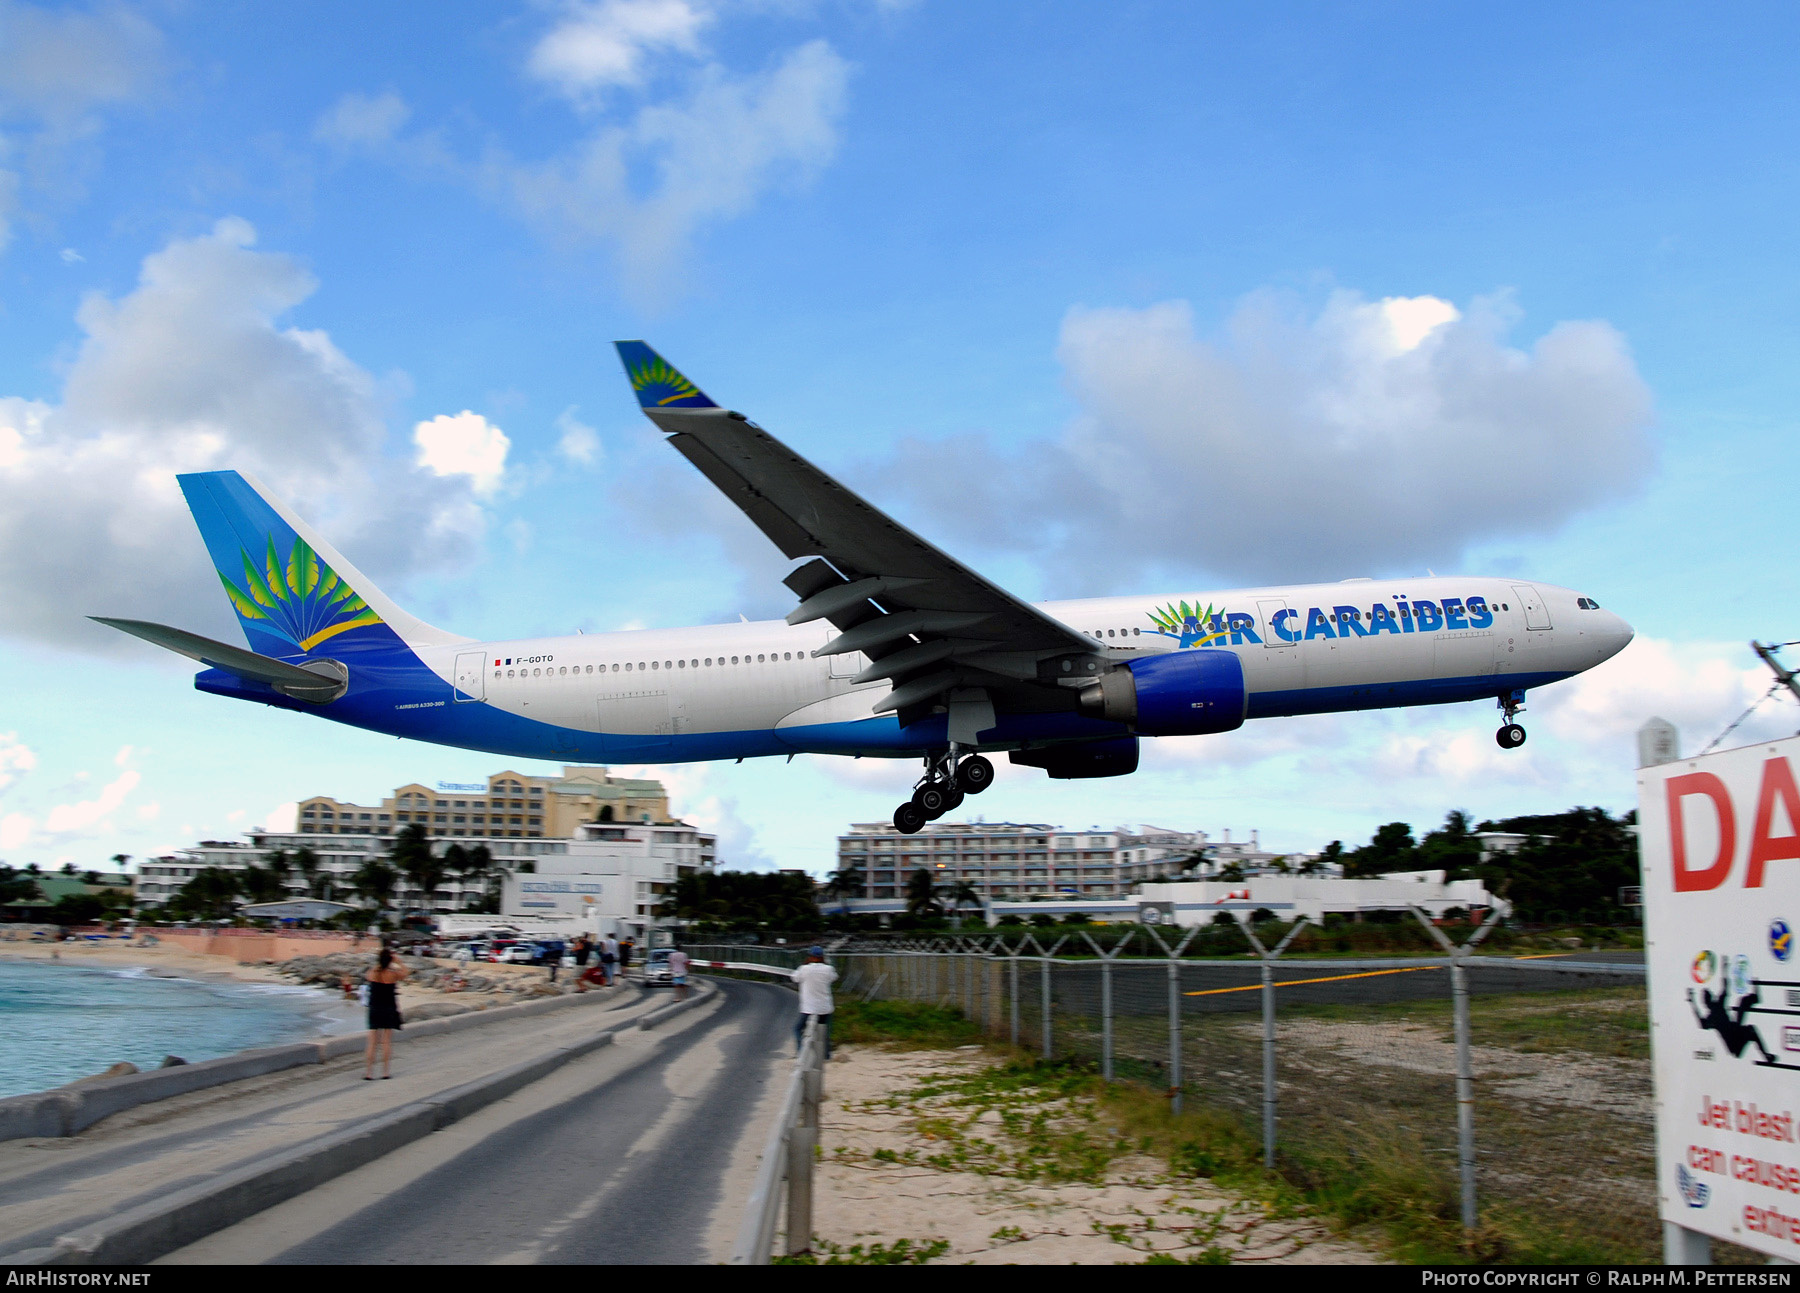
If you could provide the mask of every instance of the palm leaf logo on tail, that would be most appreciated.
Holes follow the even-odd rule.
[[[220,572],[221,581],[235,611],[246,620],[259,621],[306,652],[344,631],[381,622],[379,616],[299,537],[284,558],[271,536],[260,562],[243,551],[244,584],[241,588]]]

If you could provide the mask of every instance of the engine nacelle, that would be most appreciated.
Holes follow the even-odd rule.
[[[1018,765],[1041,768],[1053,779],[1085,779],[1126,775],[1136,771],[1139,761],[1138,741],[1134,736],[1058,746],[1045,749],[1014,751],[1009,754],[1009,761]]]
[[[1185,649],[1137,660],[1110,671],[1081,692],[1077,702],[1083,714],[1132,726],[1139,734],[1155,736],[1193,735],[1230,731],[1242,725],[1248,707],[1242,664],[1236,652],[1212,649]]]

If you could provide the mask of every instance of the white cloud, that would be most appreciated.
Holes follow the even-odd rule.
[[[37,765],[37,757],[34,751],[18,740],[16,732],[0,733],[0,790],[4,790],[16,781],[20,776],[33,770]]]
[[[846,97],[849,66],[827,43],[819,39],[795,49],[764,75],[734,76],[714,64],[701,70],[686,98],[645,105],[627,124],[606,123],[571,153],[539,162],[522,162],[497,153],[486,159],[485,183],[548,232],[567,237],[616,240],[625,272],[639,287],[667,271],[699,225],[746,211],[766,190],[785,179],[803,180],[830,160],[837,146],[837,125]]]
[[[645,61],[656,53],[668,51],[695,56],[699,51],[698,33],[712,20],[706,9],[683,0],[604,0],[569,5],[562,20],[542,37],[533,50],[528,65],[530,73],[575,100],[585,100],[597,90],[641,82]]]
[[[510,441],[503,431],[480,415],[466,410],[456,415],[442,415],[416,424],[413,434],[417,463],[439,476],[466,475],[479,495],[491,495],[501,483]]]
[[[568,461],[585,466],[593,466],[602,456],[602,447],[597,433],[594,428],[581,422],[574,417],[575,407],[571,406],[560,414],[556,420],[555,425],[561,433],[556,451]]]
[[[19,848],[29,839],[35,825],[33,818],[22,813],[14,812],[0,818],[0,849],[9,850]]]
[[[62,261],[66,264],[84,263],[85,259],[79,252],[72,248],[64,247],[59,254]]]
[[[298,808],[297,801],[289,801],[276,805],[263,815],[262,821],[266,829],[272,832],[294,832],[297,828],[297,818]]]
[[[1629,759],[1635,755],[1636,732],[1649,718],[1660,717],[1674,724],[1680,732],[1680,749],[1686,756],[1697,754],[1770,690],[1774,677],[1740,645],[1706,642],[1680,644],[1639,637],[1605,665],[1546,691],[1534,707],[1558,739]],[[1794,734],[1800,715],[1783,692],[1767,700],[1722,743],[1727,748]]]
[[[248,471],[288,499],[377,581],[464,558],[486,524],[469,475],[438,476],[386,456],[382,392],[322,331],[282,327],[280,316],[313,293],[315,280],[289,257],[254,250],[254,230],[242,220],[224,218],[208,234],[175,241],[145,259],[138,287],[120,299],[89,295],[76,316],[86,335],[66,373],[62,402],[54,405],[0,397],[0,600],[9,608],[2,631],[13,637],[123,648],[82,620],[85,614],[137,615],[227,637],[237,634],[175,481],[176,472],[228,468]]]
[[[1124,590],[1151,574],[1284,582],[1451,567],[1476,542],[1553,532],[1576,514],[1632,494],[1654,470],[1650,397],[1620,334],[1604,321],[1559,322],[1526,350],[1507,343],[1512,311],[1504,299],[1476,300],[1465,313],[1436,298],[1392,298],[1373,304],[1346,290],[1309,313],[1271,292],[1243,300],[1218,341],[1200,338],[1188,303],[1174,300],[1145,308],[1075,308],[1065,317],[1057,353],[1080,412],[1060,437],[1002,452],[981,436],[903,444],[893,461],[870,468],[890,497],[897,486],[925,508],[943,537],[1023,550],[1057,572],[1060,592]]]
[[[1431,296],[1412,298],[1389,297],[1382,300],[1377,307],[1388,325],[1398,350],[1403,352],[1415,349],[1436,329],[1461,318],[1461,314],[1452,303]]]
[[[135,815],[139,820],[147,823],[157,820],[160,816],[162,805],[158,802],[151,802],[140,805],[135,811]]]
[[[42,829],[50,835],[69,834],[89,830],[118,810],[128,795],[141,781],[141,775],[134,770],[127,770],[103,788],[100,795],[95,799],[57,805],[46,815]]]
[[[763,72],[740,74],[709,57],[697,38],[714,11],[691,0],[600,0],[566,5],[531,54],[528,72],[579,104],[587,124],[580,140],[555,154],[533,158],[493,141],[476,160],[464,160],[432,129],[402,130],[409,112],[397,95],[347,95],[319,119],[314,134],[321,140],[473,186],[558,240],[611,244],[630,286],[641,294],[663,284],[701,227],[742,213],[779,184],[803,183],[835,155],[851,66],[821,39],[788,50]],[[638,102],[600,109],[604,91],[633,87]],[[651,89],[646,70],[653,56],[669,68],[668,85]]]
[[[314,137],[322,142],[345,148],[360,147],[367,148],[386,144],[396,137],[409,119],[412,111],[397,93],[390,91],[374,96],[353,92],[344,94],[314,125]]]

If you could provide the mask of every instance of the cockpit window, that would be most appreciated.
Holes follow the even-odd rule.
[[[1579,608],[1586,609],[1600,609],[1599,604],[1591,598],[1585,597],[1578,597],[1577,604]]]

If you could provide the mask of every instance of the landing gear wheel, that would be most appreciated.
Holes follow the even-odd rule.
[[[894,812],[893,821],[896,830],[904,834],[917,833],[926,824],[927,818],[923,810],[914,802],[909,800],[898,807]]]
[[[1501,749],[1516,749],[1525,743],[1527,735],[1525,730],[1521,725],[1514,723],[1507,723],[1496,732],[1496,740]]]
[[[955,771],[955,787],[964,794],[979,794],[993,784],[994,770],[992,763],[984,757],[977,755],[964,759]]]
[[[927,819],[934,819],[942,815],[946,810],[951,793],[942,783],[930,782],[917,789],[913,796],[912,801],[921,811]]]
[[[947,797],[940,816],[956,810],[963,802],[965,798],[964,792],[959,789],[952,789]]]

